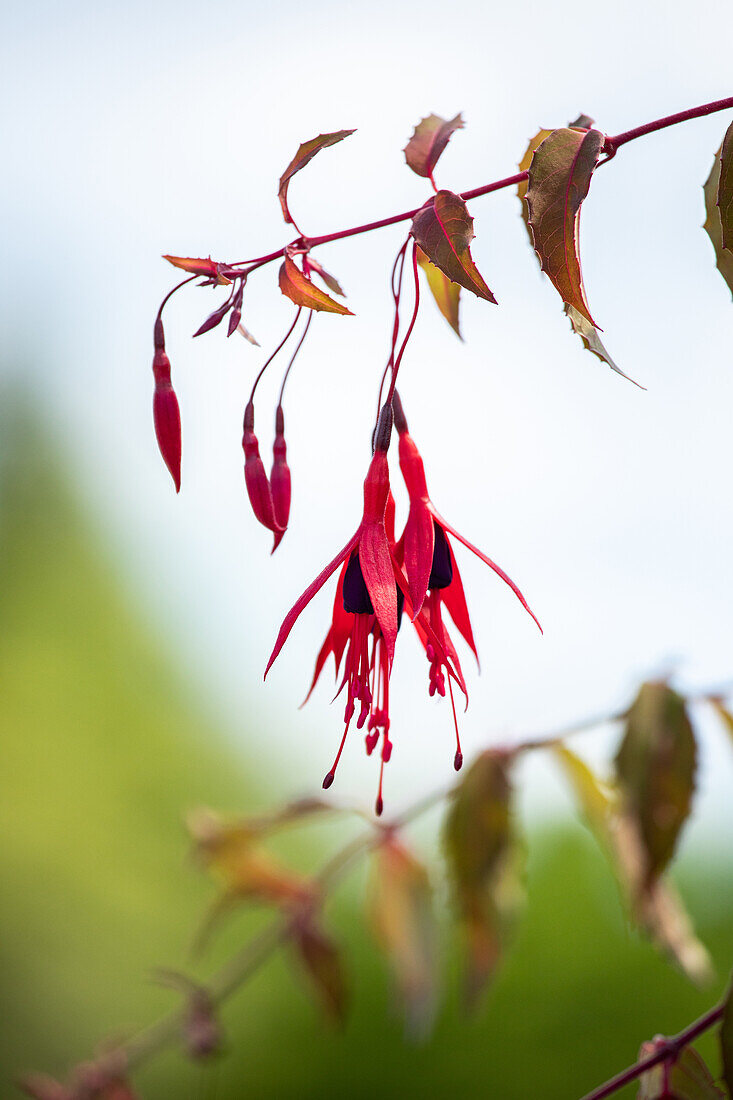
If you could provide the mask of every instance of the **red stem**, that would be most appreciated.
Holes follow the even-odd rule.
[[[733,97],[728,97],[658,119],[636,128],[606,138],[606,151],[612,153],[623,144],[661,129],[686,121],[731,108],[733,108]],[[317,237],[303,239],[309,247],[314,247],[393,225],[403,221],[412,219],[421,207],[413,209],[382,219]],[[524,171],[461,193],[460,197],[465,201],[485,195],[497,190],[516,185],[528,178],[528,172]],[[275,251],[247,263],[255,268],[273,261],[282,255],[286,249],[281,248]]]
[[[420,299],[420,288],[418,275],[417,252],[417,244],[413,242],[412,259],[412,263],[414,279],[415,295],[415,302],[412,317],[393,367],[391,381],[386,400],[387,405],[391,402],[395,390],[398,372],[404,352],[411,335],[416,322],[419,309]]]
[[[722,1017],[725,1005],[717,1005],[676,1036],[668,1039],[655,1053],[639,1061],[583,1097],[582,1100],[603,1100],[653,1067],[679,1054],[682,1048],[690,1044],[695,1038],[708,1029]]]

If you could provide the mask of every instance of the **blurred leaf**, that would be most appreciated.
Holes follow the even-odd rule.
[[[18,1082],[18,1087],[27,1095],[35,1100],[74,1100],[71,1091],[53,1079],[45,1075],[37,1074],[30,1074],[22,1077]]]
[[[733,253],[723,246],[723,235],[720,211],[717,205],[717,201],[721,170],[720,158],[722,151],[722,145],[716,154],[713,166],[707,180],[703,187],[706,212],[706,218],[703,226],[712,242],[716,258],[716,265],[733,295]]]
[[[320,135],[300,145],[294,157],[280,178],[278,193],[284,219],[288,224],[293,221],[288,208],[287,198],[289,183],[292,177],[309,163],[320,150],[332,146],[354,133],[354,128]]]
[[[340,953],[334,942],[311,922],[296,924],[293,933],[293,942],[298,956],[312,985],[327,1014],[337,1023],[341,1025],[345,1023],[348,1004],[348,998]]]
[[[384,950],[393,973],[408,1032],[414,1038],[425,1038],[430,1031],[435,1013],[437,985],[437,939],[433,903],[433,893],[427,872],[423,865],[391,835],[378,848],[375,855],[371,902],[371,915],[377,938]]]
[[[429,203],[418,211],[412,222],[412,235],[429,260],[454,282],[458,283],[478,296],[496,304],[496,300],[476,268],[472,259],[469,246],[474,237],[472,219],[463,200],[457,194],[441,189]]]
[[[188,258],[169,255],[164,255],[163,258],[176,267],[189,273],[213,279],[220,285],[229,285],[232,281],[220,273],[220,267],[225,266],[214,261],[210,258]]]
[[[719,211],[722,230],[722,244],[725,249],[729,250],[733,249],[733,122],[729,127],[723,140],[720,153],[720,175],[717,196],[717,203]]]
[[[591,324],[595,324],[589,310],[584,291],[578,248],[578,234],[580,210],[586,195],[605,140],[603,134],[595,130],[584,132],[562,127],[551,132],[534,152],[529,169],[529,180],[526,195],[534,247],[540,259],[542,270],[546,272],[565,302],[575,307]]]
[[[600,338],[598,331],[588,320],[571,305],[565,304],[564,309],[570,321],[573,331],[580,336],[585,348],[611,367],[612,370],[635,385],[642,390],[646,389],[627,375],[617,366],[608,353]]]
[[[615,798],[609,787],[598,778],[584,761],[563,744],[552,745],[552,751],[561,765],[571,786],[581,814],[588,827],[603,850],[612,858],[614,848],[613,841],[612,814],[615,808]]]
[[[191,1058],[204,1059],[221,1052],[223,1045],[223,1034],[213,1001],[207,989],[187,976],[172,970],[159,968],[154,975],[159,984],[181,993],[185,1000],[185,1004],[182,1021],[182,1035],[185,1047]]]
[[[413,134],[404,150],[405,158],[408,165],[420,177],[431,178],[436,164],[452,135],[458,129],[463,128],[464,124],[460,113],[449,121],[433,114],[423,118],[415,128]]]
[[[307,259],[309,268],[315,271],[332,293],[344,297],[346,296],[338,281],[327,271],[323,267],[318,261],[309,255]]]
[[[258,341],[254,337],[244,326],[241,322],[237,326],[236,331],[245,338],[245,340],[254,346],[259,347],[260,345]]]
[[[720,1046],[723,1072],[722,1078],[726,1085],[729,1093],[733,1098],[733,982],[731,982],[725,997],[724,1011],[720,1029]]]
[[[525,152],[518,165],[520,172],[528,172],[534,153],[540,145],[553,131],[541,128],[536,135],[531,139]],[[521,213],[530,242],[534,249],[534,241],[529,223],[529,212],[526,200],[526,195],[528,187],[528,180],[521,180],[517,186],[517,193],[521,203]]]
[[[460,285],[450,280],[439,268],[432,263],[418,245],[417,254],[418,263],[425,273],[428,285],[441,313],[451,326],[458,336],[462,339],[459,326]]]
[[[733,738],[733,715],[724,705],[721,700],[715,699],[711,701],[714,708],[721,719],[729,735]]]
[[[697,749],[693,730],[686,711],[685,700],[662,682],[644,683],[627,715],[625,732],[615,760],[616,771],[625,811],[637,827],[642,844],[645,868],[642,881],[647,885],[655,880],[671,860],[682,827],[690,811],[695,779]]]
[[[354,315],[348,308],[335,301],[313,284],[296,265],[290,257],[286,257],[279,274],[279,285],[282,293],[292,300],[296,305],[318,311],[324,311],[344,315]]]
[[[444,839],[454,903],[460,918],[466,945],[466,997],[469,1005],[473,1005],[496,968],[521,898],[517,852],[512,833],[510,806],[511,791],[508,774],[510,759],[505,753],[488,751],[481,754],[467,772],[456,790],[446,818]]]
[[[636,1100],[723,1100],[725,1095],[717,1086],[705,1062],[693,1047],[687,1045],[678,1054],[641,1075]],[[643,1042],[639,1052],[640,1060],[656,1053],[667,1041],[661,1036],[650,1042]]]

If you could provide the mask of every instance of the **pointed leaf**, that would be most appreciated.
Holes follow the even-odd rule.
[[[503,753],[488,751],[480,755],[467,772],[457,788],[445,822],[444,840],[454,903],[460,918],[466,947],[466,995],[469,1004],[473,1004],[496,968],[517,903],[519,891],[510,810],[509,758]]]
[[[729,126],[723,141],[720,154],[720,174],[717,197],[717,203],[720,215],[722,231],[722,246],[728,250],[733,250],[733,123]]]
[[[436,1004],[437,972],[437,932],[433,907],[433,893],[425,867],[391,835],[378,849],[375,858],[371,903],[371,914],[376,936],[385,953],[394,977],[396,989],[405,1019],[408,1034],[414,1038],[426,1038],[433,1021]]]
[[[279,285],[282,293],[292,300],[296,305],[318,311],[324,311],[344,315],[354,315],[347,307],[335,301],[313,284],[297,266],[290,257],[286,257],[279,274]]]
[[[723,245],[723,235],[720,211],[717,204],[717,200],[721,173],[721,164],[720,159],[722,152],[722,145],[716,154],[713,166],[707,180],[703,187],[706,212],[706,218],[703,227],[706,231],[712,243],[716,258],[716,265],[733,295],[733,253]]]
[[[581,815],[600,846],[610,856],[613,850],[612,833],[612,814],[614,807],[614,799],[608,787],[602,783],[585,762],[563,744],[555,744],[551,750],[561,766],[572,788]]]
[[[260,347],[259,343],[249,331],[244,326],[241,322],[237,326],[236,331],[248,342],[254,346]]]
[[[623,372],[614,362],[606,350],[595,327],[580,313],[573,306],[566,304],[564,310],[570,321],[573,331],[580,336],[585,348],[611,367],[612,370],[635,385],[642,390],[646,389]]]
[[[315,259],[309,255],[308,258],[308,267],[317,273],[331,292],[340,296],[345,297],[346,296],[338,281]]]
[[[435,195],[434,199],[418,211],[413,220],[411,233],[429,260],[454,282],[458,283],[478,296],[496,304],[496,300],[476,268],[470,253],[470,242],[474,239],[473,220],[469,214],[465,203],[458,195],[442,189]]]
[[[687,1045],[675,1056],[655,1066],[640,1076],[637,1100],[724,1100],[725,1095],[716,1085],[713,1077],[703,1059],[693,1047]],[[653,1041],[643,1043],[638,1053],[641,1060],[654,1054],[665,1046],[666,1040],[660,1036]]]
[[[284,219],[288,223],[292,223],[287,201],[288,186],[292,177],[309,163],[320,150],[336,144],[355,132],[354,128],[320,135],[300,145],[296,154],[280,178],[278,194]]]
[[[462,339],[459,326],[460,285],[452,281],[437,267],[430,261],[422,249],[418,247],[417,252],[418,263],[425,274],[429,288],[441,312],[458,336]]]
[[[211,257],[205,258],[180,257],[169,255],[165,255],[162,257],[174,266],[191,274],[198,275],[213,279],[220,285],[229,285],[232,281],[220,273],[220,267],[225,266],[213,261]]]
[[[553,131],[541,128],[536,135],[531,139],[525,152],[518,165],[520,172],[528,172],[534,153],[541,144]],[[522,180],[517,185],[517,193],[521,203],[521,214],[531,244],[534,249],[534,242],[529,223],[529,211],[526,200],[526,195],[528,187],[528,180]]]
[[[450,121],[433,114],[426,117],[416,126],[412,136],[404,150],[405,158],[408,165],[420,177],[431,178],[436,164],[453,133],[464,125],[460,112]]]
[[[724,1012],[720,1030],[720,1042],[723,1072],[722,1076],[731,1096],[733,1096],[733,982],[726,993]]]
[[[636,918],[655,946],[669,958],[693,984],[703,988],[714,980],[714,968],[708,951],[695,934],[691,919],[685,908],[681,898],[671,882],[658,880],[643,892],[636,905]]]
[[[534,246],[541,264],[565,302],[575,307],[590,323],[595,325],[585,297],[578,248],[578,236],[580,209],[589,189],[591,179],[604,143],[604,135],[595,130],[581,131],[566,128],[552,131],[535,152],[529,168],[529,181],[526,197]]]
[[[637,827],[642,844],[646,866],[644,881],[648,884],[655,880],[671,860],[680,832],[689,813],[694,788],[697,750],[694,733],[687,714],[684,699],[662,682],[644,684],[627,715],[625,734],[615,760],[616,772],[626,812]]]
[[[333,941],[311,923],[297,925],[293,934],[293,942],[300,961],[312,985],[327,1014],[337,1023],[343,1025],[346,1017],[348,999],[340,953]]]

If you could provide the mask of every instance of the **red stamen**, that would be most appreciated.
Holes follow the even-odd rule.
[[[455,706],[450,674],[448,677],[448,684],[453,716],[456,739],[456,752],[454,758],[454,768],[457,772],[461,769],[463,760]]]

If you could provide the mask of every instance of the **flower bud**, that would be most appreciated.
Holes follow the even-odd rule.
[[[155,353],[152,365],[155,383],[153,406],[154,427],[160,451],[174,481],[176,492],[180,492],[181,468],[181,431],[180,412],[177,398],[172,386],[170,362],[166,353],[162,321],[158,318],[155,325],[154,334]]]
[[[259,451],[258,441],[254,431],[254,406],[250,400],[245,410],[242,442],[245,458],[244,468],[246,488],[255,517],[261,524],[277,534],[282,531],[275,518],[271,489]]]
[[[273,462],[270,478],[270,484],[275,518],[282,530],[275,533],[273,553],[282,539],[288,524],[291,501],[291,478],[290,471],[287,461],[287,448],[284,436],[284,416],[282,408],[279,404],[276,412],[275,435],[273,446]]]

